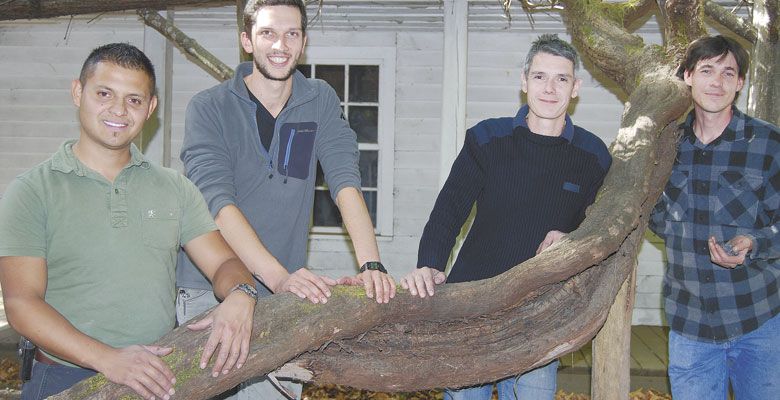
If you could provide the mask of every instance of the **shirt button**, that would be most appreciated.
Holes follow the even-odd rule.
[[[115,188],[115,194],[119,194],[119,189]]]

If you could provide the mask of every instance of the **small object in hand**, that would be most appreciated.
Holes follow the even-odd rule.
[[[725,251],[731,256],[738,256],[739,254],[739,252],[734,249],[732,244],[729,242],[725,242],[722,246]]]

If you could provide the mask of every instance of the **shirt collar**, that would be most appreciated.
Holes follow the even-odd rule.
[[[77,142],[76,138],[63,142],[57,152],[52,156],[51,169],[65,173],[69,173],[73,172],[80,176],[85,176],[88,170],[86,166],[80,162],[73,152],[72,146]],[[129,162],[123,169],[127,169],[135,166],[143,168],[149,168],[149,163],[139,149],[132,142],[130,148],[131,158]]]
[[[528,105],[523,105],[518,111],[516,115],[513,120],[513,129],[519,126],[523,127],[530,130],[527,124],[527,117],[530,110]],[[574,126],[568,114],[565,114],[565,123],[562,134],[559,136],[570,142],[572,141],[574,133]]]
[[[746,116],[736,106],[732,105],[731,107],[732,115],[731,119],[723,132],[715,141],[724,141],[733,142],[743,140],[748,140],[752,138],[752,133],[745,130],[746,120]],[[690,111],[686,119],[682,125],[683,131],[683,138],[692,144],[696,142],[697,138],[693,130],[693,126],[695,119],[695,109]]]

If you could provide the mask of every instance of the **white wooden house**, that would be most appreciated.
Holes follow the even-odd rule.
[[[313,75],[344,85],[344,108],[361,136],[365,192],[376,221],[376,230],[383,261],[397,278],[414,268],[419,239],[443,178],[458,150],[466,128],[485,118],[514,115],[521,102],[520,73],[531,42],[541,33],[556,33],[570,41],[559,13],[538,13],[530,17],[514,4],[511,20],[507,19],[496,0],[400,0],[379,2],[352,0],[327,0],[321,14],[310,24],[305,61]],[[125,41],[140,47],[152,58],[157,70],[160,105],[140,142],[151,159],[180,170],[179,151],[184,131],[184,109],[192,95],[218,82],[190,61],[153,29],[146,27],[134,11],[121,13],[0,22],[0,196],[14,176],[49,157],[63,140],[78,136],[77,114],[70,98],[70,81],[77,76],[84,59],[93,48],[108,42]],[[575,123],[593,132],[609,144],[617,134],[625,95],[586,62],[580,73],[584,85],[570,112]],[[166,12],[177,26],[232,67],[238,62],[235,7],[184,8]],[[663,325],[661,290],[663,267],[662,253],[656,240],[646,241],[639,256],[638,294],[633,318],[635,324]],[[354,273],[356,267],[350,244],[338,227],[315,226],[311,235],[309,265],[334,277]],[[634,31],[649,43],[660,43],[661,36],[654,16]],[[314,219],[326,224],[333,221],[324,204]],[[311,19],[318,12],[313,5],[309,10]]]

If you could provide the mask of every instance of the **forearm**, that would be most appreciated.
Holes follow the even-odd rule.
[[[238,207],[234,205],[229,205],[222,208],[217,215],[215,221],[219,227],[224,239],[250,271],[256,277],[275,292],[279,284],[285,280],[289,273],[267,249],[262,243],[254,230]]]
[[[103,372],[104,368],[101,362],[107,358],[106,354],[115,349],[83,333],[77,329],[63,316],[41,298],[5,298],[5,309],[8,321],[15,331],[29,339],[40,348],[57,357],[83,367]]]
[[[381,261],[380,258],[373,225],[361,193],[355,187],[347,187],[340,190],[336,197],[336,203],[342,216],[343,221],[354,247],[358,264],[362,265],[370,261]]]

